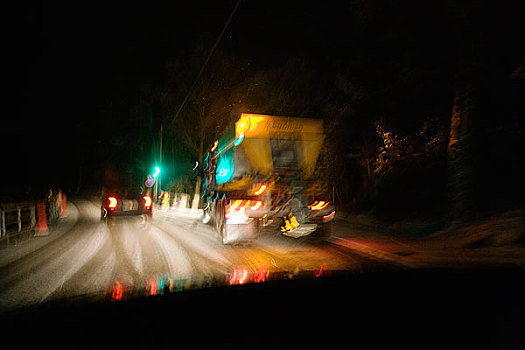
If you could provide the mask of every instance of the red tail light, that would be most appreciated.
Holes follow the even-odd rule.
[[[114,197],[108,197],[108,206],[110,210],[114,210],[117,206],[118,202],[116,198]]]
[[[152,200],[151,202],[151,197],[149,196],[144,196],[143,198],[145,202],[144,201],[144,205],[146,209],[150,209],[151,208]]]
[[[333,212],[327,215],[324,215],[323,218],[323,222],[327,222],[331,220],[332,220],[335,215],[335,211],[333,211]]]

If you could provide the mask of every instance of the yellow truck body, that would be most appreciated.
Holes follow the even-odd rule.
[[[315,232],[325,236],[329,235],[330,230],[329,221],[333,220],[334,208],[325,197],[319,198],[308,190],[314,182],[313,176],[324,138],[323,121],[319,119],[299,118],[243,113],[237,122],[233,125],[213,144],[204,162],[205,178],[203,195],[206,199],[205,212],[205,219],[214,223],[223,243],[247,239],[253,239],[255,231],[274,222],[283,221],[280,227],[283,234],[297,238]]]
[[[318,119],[300,118],[277,116],[243,113],[235,124],[234,129],[226,133],[219,141],[218,152],[215,157],[219,160],[217,170],[217,182],[222,190],[244,187],[250,183],[245,177],[254,173],[264,176],[279,175],[274,157],[276,145],[286,141],[295,143],[293,160],[302,173],[302,177],[308,178],[313,174],[324,137],[322,120]],[[235,174],[222,177],[223,174],[228,174],[232,170]],[[232,159],[228,159],[228,150]],[[221,162],[220,157],[227,159]]]

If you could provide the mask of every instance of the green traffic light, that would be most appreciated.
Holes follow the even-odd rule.
[[[157,165],[155,168],[155,174],[154,172],[153,176],[155,179],[159,174],[160,173],[160,169]]]

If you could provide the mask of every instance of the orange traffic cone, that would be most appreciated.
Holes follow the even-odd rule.
[[[61,217],[65,217],[66,215],[67,203],[66,194],[62,193],[61,210]]]
[[[49,234],[48,230],[47,219],[46,205],[45,201],[41,200],[37,202],[37,206],[38,226],[38,230],[35,234],[35,236],[44,236]]]

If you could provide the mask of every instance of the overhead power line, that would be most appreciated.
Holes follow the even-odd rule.
[[[225,23],[219,35],[211,49],[209,53],[198,74],[194,80],[183,101],[179,107],[172,120],[173,123],[177,118],[184,107],[193,90],[204,71],[208,63],[220,41],[229,24],[236,12],[242,0],[238,0],[233,9],[229,17]]]

